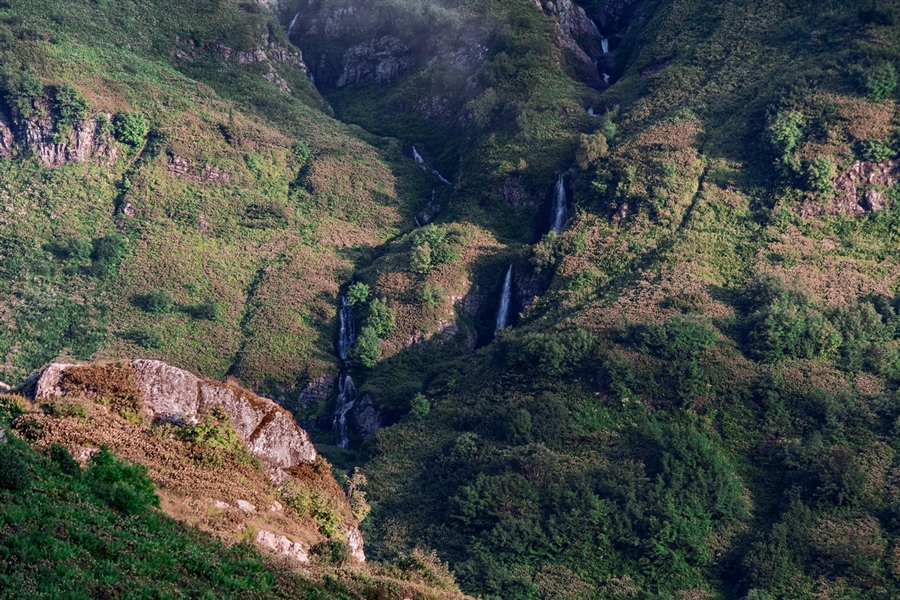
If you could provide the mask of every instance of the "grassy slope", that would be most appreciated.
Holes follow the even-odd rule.
[[[265,13],[249,14],[230,1],[202,5],[66,3],[66,18],[59,17],[60,3],[11,3],[4,8],[7,70],[24,65],[48,86],[71,83],[89,103],[89,114],[135,112],[146,114],[162,142],[135,162],[137,152],[120,143],[120,159],[111,168],[73,164],[54,170],[38,169],[26,158],[3,163],[5,212],[2,227],[5,254],[13,259],[4,268],[5,335],[0,345],[6,378],[14,381],[61,353],[81,358],[92,356],[152,355],[215,377],[232,371],[249,382],[289,385],[332,368],[331,331],[337,291],[358,262],[412,219],[407,205],[421,179],[411,167],[397,165],[402,159],[399,146],[332,121],[316,108],[320,101],[304,77],[279,64],[298,98],[278,92],[252,68],[229,64],[203,50],[183,69],[197,80],[187,78],[168,64],[167,55],[178,39],[193,39],[200,45],[216,40],[241,50],[260,45],[269,24]],[[103,277],[89,277],[90,258],[66,250],[117,232],[128,238],[122,262]],[[166,162],[175,155],[192,160],[195,178],[213,165],[231,174],[230,182],[204,183],[171,177]],[[174,299],[175,310],[156,316],[137,308],[141,296],[162,289]],[[212,301],[220,308],[214,320],[192,317],[192,308]],[[312,151],[309,160],[298,160],[291,148],[299,139]],[[130,203],[137,215],[130,219],[114,213],[114,207]],[[220,95],[196,79],[220,86]]]

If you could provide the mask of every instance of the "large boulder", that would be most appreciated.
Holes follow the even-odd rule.
[[[190,423],[197,421],[198,416],[206,410],[220,407],[228,414],[248,450],[262,459],[277,471],[315,462],[317,454],[308,433],[298,426],[290,413],[272,401],[242,389],[200,379],[189,372],[156,360],[137,359],[127,364],[134,372],[136,387],[141,398],[144,413],[151,419],[176,417],[178,421]],[[83,390],[70,389],[66,379],[66,370],[75,365],[55,363],[48,366],[24,391],[36,400],[60,397]]]

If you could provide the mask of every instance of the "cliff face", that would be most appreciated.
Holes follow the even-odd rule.
[[[48,116],[27,119],[7,116],[0,109],[0,158],[10,158],[22,154],[34,154],[45,167],[57,167],[67,163],[81,163],[93,160],[102,164],[111,164],[118,157],[118,151],[109,134],[104,131],[100,119],[91,119],[75,124],[67,134],[59,135],[53,119]],[[108,121],[110,115],[105,115]]]

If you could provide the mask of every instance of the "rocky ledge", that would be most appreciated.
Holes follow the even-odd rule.
[[[181,420],[187,422],[195,422],[202,411],[220,407],[232,418],[236,430],[243,440],[248,450],[264,461],[277,479],[281,472],[296,466],[315,462],[317,454],[308,434],[296,424],[292,415],[272,401],[255,395],[248,391],[223,384],[200,379],[191,373],[159,361],[139,359],[126,363],[133,369],[144,412],[151,419]],[[74,388],[67,374],[79,367],[75,365],[55,363],[46,368],[23,390],[36,401],[63,396],[84,390]]]

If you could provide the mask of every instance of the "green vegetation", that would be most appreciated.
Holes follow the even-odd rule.
[[[230,0],[191,4],[33,0],[0,2],[0,107],[8,120],[45,119],[57,144],[89,120],[97,121],[96,155],[85,163],[46,168],[47,150],[21,148],[0,162],[0,376],[16,383],[48,361],[150,355],[216,378],[228,373],[294,407],[316,440],[331,440],[325,376],[348,368],[386,427],[347,450],[325,447],[347,487],[354,516],[365,517],[367,552],[409,582],[453,583],[488,600],[569,598],[884,599],[900,596],[898,419],[900,412],[900,282],[897,159],[900,8],[895,1],[836,2],[671,0],[577,2],[611,39],[612,52],[597,57],[586,20],[568,37],[562,2],[445,0],[381,2],[350,12],[341,0],[291,4],[276,16],[261,5]],[[140,472],[105,454],[83,472],[58,449],[40,457],[13,440],[0,458],[1,493],[31,498],[54,488],[128,523],[161,528]],[[284,487],[281,499],[330,539],[310,550],[319,566],[338,569],[348,561],[338,510],[314,484]],[[201,465],[212,466],[234,437],[212,417],[180,432]],[[333,347],[340,290],[345,290],[359,330],[350,361],[340,366]],[[223,561],[207,574],[227,595],[251,580],[275,595],[278,582]],[[546,234],[554,182],[564,175],[570,216],[562,233]],[[494,331],[500,284],[512,263],[515,327]],[[305,30],[292,34],[319,86],[315,89],[282,31],[296,10]],[[589,87],[592,67],[573,43],[613,76],[610,86]],[[193,583],[177,571],[171,587],[190,595]],[[61,569],[78,560],[62,554],[42,564]],[[317,482],[329,467],[321,461],[306,476]],[[61,402],[53,414],[86,418]],[[108,473],[85,492],[91,470]],[[421,166],[409,157],[412,143],[425,159]]]

